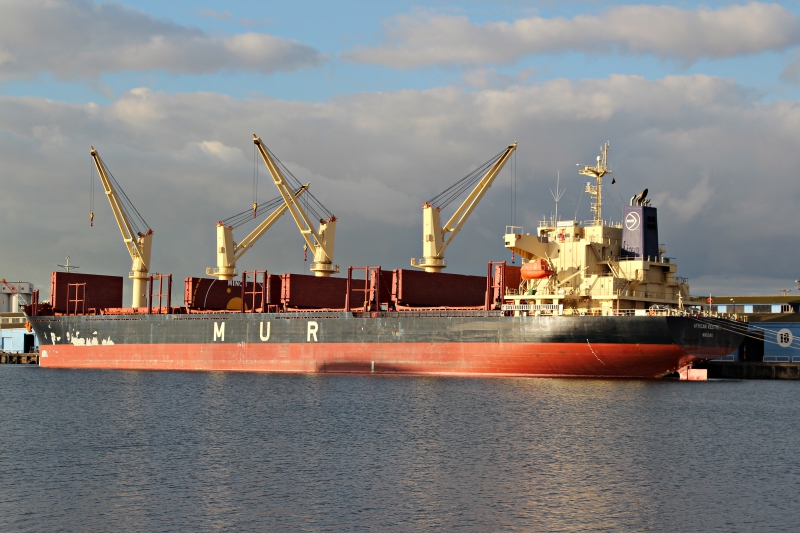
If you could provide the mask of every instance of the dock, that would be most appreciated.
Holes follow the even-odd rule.
[[[39,364],[39,352],[27,353],[9,353],[0,351],[0,364]]]
[[[751,362],[725,361],[713,361],[695,365],[695,368],[707,369],[709,379],[754,379],[777,380],[800,380],[800,363]]]

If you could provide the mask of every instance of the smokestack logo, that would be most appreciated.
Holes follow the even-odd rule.
[[[639,228],[641,221],[639,214],[636,212],[629,212],[625,220],[625,224],[627,229],[631,231],[635,231]]]

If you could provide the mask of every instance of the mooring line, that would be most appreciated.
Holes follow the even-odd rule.
[[[588,338],[587,340],[587,344],[589,347],[592,353],[597,359],[602,364],[605,366],[605,364],[597,355],[592,348],[590,343],[589,342]]]

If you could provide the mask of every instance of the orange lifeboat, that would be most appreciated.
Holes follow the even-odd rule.
[[[524,264],[521,268],[521,276],[523,280],[540,279],[550,277],[553,273],[549,263],[543,259],[537,259]]]

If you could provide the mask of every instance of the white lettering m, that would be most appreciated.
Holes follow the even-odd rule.
[[[214,322],[214,340],[215,342],[218,338],[222,341],[224,341],[225,329],[225,321],[220,324]]]

